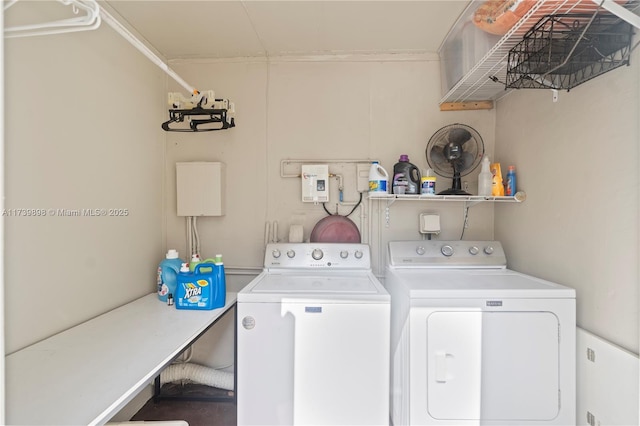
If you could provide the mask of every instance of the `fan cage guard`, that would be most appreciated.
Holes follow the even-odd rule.
[[[450,162],[446,162],[446,166],[434,162],[430,159],[429,152],[434,146],[438,145],[438,140],[445,138],[444,136],[449,134],[452,129],[463,129],[469,132],[478,145],[478,152],[475,157],[471,167],[459,175],[466,176],[476,169],[480,163],[485,150],[484,142],[479,132],[472,127],[465,124],[456,123],[443,126],[434,133],[429,140],[426,147],[425,154],[428,166],[439,176],[450,179],[454,178],[454,171]]]
[[[509,51],[505,88],[528,88],[569,90],[599,75],[629,63],[633,33],[633,28],[630,24],[611,14],[598,14],[594,17],[590,14],[557,14],[545,16],[524,36],[523,40]]]

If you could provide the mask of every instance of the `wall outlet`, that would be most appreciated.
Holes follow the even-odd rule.
[[[371,166],[370,164],[362,163],[356,163],[357,189],[358,192],[369,192],[369,174]]]

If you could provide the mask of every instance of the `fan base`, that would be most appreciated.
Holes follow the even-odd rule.
[[[445,190],[438,193],[438,195],[461,195],[470,196],[471,194],[467,192],[460,189],[455,189],[452,188]]]

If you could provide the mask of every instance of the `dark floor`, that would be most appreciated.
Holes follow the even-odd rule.
[[[233,392],[196,384],[181,385],[177,384],[167,384],[162,387],[161,396],[156,401],[152,398],[132,417],[131,421],[150,420],[184,420],[191,426],[236,426],[236,406],[233,400]],[[209,399],[222,399],[225,401],[213,401]]]

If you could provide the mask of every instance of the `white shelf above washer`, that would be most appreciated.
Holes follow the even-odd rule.
[[[523,191],[519,191],[515,196],[489,196],[467,195],[408,195],[368,193],[371,200],[386,200],[388,205],[392,204],[396,201],[411,201],[434,202],[464,202],[467,208],[482,202],[502,202],[517,203],[522,202],[526,199],[526,195]]]

